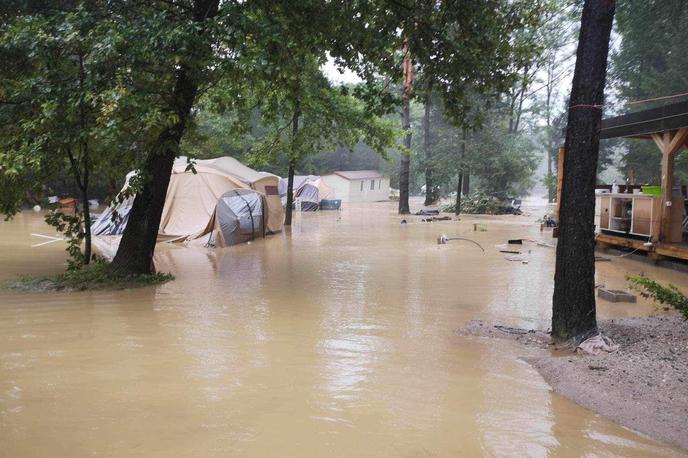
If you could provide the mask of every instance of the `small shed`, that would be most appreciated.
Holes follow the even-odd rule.
[[[359,170],[357,171],[339,171],[326,175],[322,176],[322,180],[329,186],[334,189],[335,199],[339,199],[343,202],[372,202],[385,201],[389,199],[389,178],[375,170]]]
[[[680,102],[668,105],[609,118],[603,120],[600,132],[600,139],[624,138],[654,141],[662,153],[661,174],[661,194],[655,198],[643,198],[650,203],[640,202],[636,203],[633,195],[619,196],[616,200],[628,206],[632,224],[645,219],[648,237],[634,237],[632,229],[623,234],[608,230],[601,230],[596,237],[598,244],[622,246],[645,251],[653,257],[665,256],[683,259],[688,259],[688,246],[683,239],[683,226],[686,220],[686,197],[674,181],[674,160],[678,152],[688,145],[688,102]],[[614,218],[613,209],[610,209],[610,220]],[[613,205],[615,197],[611,194],[610,199]]]

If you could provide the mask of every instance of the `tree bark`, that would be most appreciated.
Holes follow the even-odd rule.
[[[87,158],[84,170],[84,185],[81,190],[82,206],[82,213],[84,216],[84,264],[87,264],[91,262],[91,254],[92,250],[91,239],[91,210],[88,203],[88,178],[90,165]]]
[[[191,59],[198,68],[192,68],[185,64],[181,65],[177,71],[175,85],[167,111],[175,113],[178,120],[159,134],[156,146],[148,154],[140,171],[143,181],[143,187],[136,195],[130,214],[129,219],[111,266],[112,270],[119,275],[146,274],[154,271],[153,258],[161,216],[173,166],[180,142],[184,133],[189,115],[197,94],[199,82],[192,76],[200,72],[202,59]],[[196,0],[193,5],[193,21],[200,23],[216,15],[218,10],[219,0]],[[196,50],[201,55],[210,52],[209,46]]]
[[[289,161],[288,172],[288,177],[287,198],[285,219],[284,226],[291,226],[292,220],[294,196],[293,195],[293,186],[295,171],[295,161],[294,157],[298,157],[298,152],[292,150],[292,156]],[[299,130],[300,104],[297,99],[292,121],[292,140],[294,143]]]
[[[461,211],[462,188],[463,186],[463,172],[459,172],[458,179],[457,193],[456,197],[455,210],[455,215],[460,215]]]
[[[546,116],[547,142],[547,182],[548,202],[550,203],[554,202],[556,191],[555,187],[553,185],[552,164],[553,158],[552,151],[554,146],[553,143],[552,138],[554,134],[552,130],[552,121],[551,117],[552,109],[552,97],[554,85],[554,67],[556,55],[552,53],[549,58],[547,71],[546,98],[545,108]]]
[[[461,213],[461,199],[465,184],[464,180],[465,172],[465,160],[466,144],[467,136],[466,131],[464,128],[462,131],[462,138],[460,158],[460,162],[458,176],[458,180],[456,201],[455,208],[455,214],[458,215]]]
[[[431,102],[430,93],[428,92],[425,97],[425,107],[423,127],[424,129],[424,139],[425,167],[426,195],[424,205],[430,205],[434,203],[436,198],[434,194],[433,179],[433,173],[432,154],[430,134],[430,122]]]
[[[402,152],[400,162],[399,191],[399,199],[398,214],[410,214],[409,199],[410,157],[408,152],[411,146],[410,113],[410,102],[408,96],[404,96],[403,100],[402,115],[402,129],[406,132],[404,138],[404,146],[408,149]]]
[[[547,182],[548,202],[553,203],[555,199],[556,191],[555,187],[553,186],[552,163],[553,158],[552,155],[552,149],[551,142],[549,142],[547,153]]]
[[[295,171],[295,165],[294,160],[290,159],[288,169],[288,176],[287,197],[285,219],[284,226],[291,226],[292,220],[292,209],[294,201],[293,196],[293,187]]]
[[[85,135],[82,135],[80,140],[81,164],[73,157],[70,149],[69,156],[74,172],[77,184],[81,192],[82,198],[82,212],[84,228],[84,264],[90,264],[92,249],[92,240],[88,189],[89,185],[90,170],[91,166],[89,154],[89,145]],[[82,133],[86,131],[85,83],[86,74],[85,70],[83,54],[79,53],[79,83],[80,99],[79,103],[80,121],[80,126]],[[79,168],[82,164],[83,170],[79,173]]]
[[[577,54],[569,108],[565,146],[564,173],[561,198],[559,236],[557,252],[553,301],[552,338],[563,340],[581,336],[596,329],[596,310],[594,290],[594,188],[599,146],[599,136],[609,43],[615,8],[615,0],[586,0],[583,9]]]
[[[470,168],[467,164],[464,168],[463,173],[463,188],[462,190],[464,195],[468,195],[470,192]]]
[[[401,115],[402,121],[402,127],[405,132],[404,143],[406,151],[402,153],[400,161],[399,197],[398,214],[410,214],[409,199],[410,158],[409,154],[411,146],[410,113],[410,100],[412,88],[413,76],[413,64],[408,52],[408,45],[405,39],[404,46],[404,54],[406,55],[403,61],[404,81],[402,89],[402,111]]]
[[[470,166],[466,162],[466,147],[468,134],[464,128],[462,134],[462,160],[463,168],[462,166],[463,174],[463,187],[462,189],[463,195],[468,195],[470,191]]]

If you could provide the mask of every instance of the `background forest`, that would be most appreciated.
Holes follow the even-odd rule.
[[[460,185],[464,194],[476,191],[500,197],[520,197],[528,195],[553,201],[555,197],[557,150],[562,143],[568,90],[570,86],[581,3],[574,0],[551,0],[536,26],[522,28],[516,37],[522,47],[535,52],[511,69],[517,75],[508,91],[472,96],[469,111],[460,121],[448,111],[439,89],[421,73],[415,75],[410,103],[411,150],[403,147],[400,115],[401,81],[380,81],[389,97],[386,108],[375,115],[343,110],[332,114],[333,106],[346,107],[365,99],[369,86],[356,77],[340,76],[331,61],[323,66],[313,63],[303,66],[311,77],[307,80],[331,101],[310,115],[309,147],[295,162],[295,173],[318,175],[345,169],[377,169],[390,176],[392,188],[399,188],[400,158],[410,154],[409,190],[412,195],[429,194],[427,202],[455,194]],[[678,98],[642,103],[636,101],[685,92],[688,87],[688,57],[682,52],[688,45],[688,31],[679,26],[688,15],[688,4],[680,0],[655,1],[626,0],[619,2],[612,41],[605,116],[617,114],[682,100]],[[221,81],[201,94],[181,144],[180,154],[205,159],[229,154],[258,169],[286,176],[290,160],[285,132],[279,123],[290,116],[284,102],[288,97],[263,87],[263,94],[242,99],[239,93],[226,94]],[[652,142],[616,140],[602,142],[598,170],[600,183],[622,182],[628,174],[635,174],[638,183],[659,184],[660,153]],[[136,164],[134,159],[119,158],[91,174],[90,195],[103,199],[113,196],[120,189],[126,173]],[[42,194],[79,195],[77,186],[69,169],[51,173]],[[677,157],[676,176],[683,182],[688,181],[688,158],[682,153]],[[362,124],[380,123],[373,132],[357,132],[356,138],[341,138]],[[395,127],[397,140],[378,140],[391,134],[386,128]],[[111,142],[128,141],[105,132],[102,136]],[[361,139],[367,136],[379,142],[372,146]],[[321,125],[310,121],[328,118]],[[226,102],[231,96],[242,102]],[[403,76],[400,63],[399,78]]]
[[[435,197],[444,197],[456,192],[459,174],[463,173],[463,192],[476,190],[496,196],[523,196],[529,193],[555,201],[557,149],[562,144],[567,93],[573,69],[579,3],[571,0],[558,0],[538,31],[525,32],[523,38],[543,47],[537,58],[519,69],[519,78],[507,94],[475,100],[480,119],[474,129],[457,129],[446,115],[441,97],[425,88],[415,85],[411,109],[412,140],[410,190],[413,195],[426,194],[426,168],[431,168]],[[679,0],[664,1],[626,0],[619,3],[613,37],[605,116],[650,108],[659,104],[681,101],[686,97],[635,104],[630,102],[683,93],[688,89],[688,58],[682,50],[688,48],[688,31],[679,26],[688,16],[688,4]],[[252,154],[252,147],[267,135],[267,129],[260,125],[260,116],[255,116],[250,130],[238,136],[233,128],[232,115],[199,110],[195,135],[186,139],[184,145],[190,155],[201,157],[232,155],[281,176],[286,176],[287,161],[263,163]],[[629,173],[635,174],[637,182],[659,184],[661,154],[652,142],[617,140],[602,141],[598,171],[600,183],[622,182]],[[352,148],[342,147],[320,152],[306,158],[297,169],[298,174],[325,174],[336,170],[379,169],[390,176],[392,187],[398,188],[400,151],[393,148],[385,159],[362,142]],[[688,157],[683,153],[677,157],[676,174],[683,183],[688,182]],[[391,121],[397,121],[399,116],[387,115]]]

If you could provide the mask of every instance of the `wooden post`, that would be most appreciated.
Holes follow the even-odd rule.
[[[674,131],[651,135],[662,153],[661,188],[661,218],[659,240],[669,242],[675,241],[670,239],[673,199],[673,174],[674,158],[676,154],[684,145],[688,137],[688,128],[682,128]],[[675,205],[683,205],[682,200]]]
[[[662,170],[661,177],[662,207],[661,214],[660,237],[660,241],[667,241],[668,235],[670,231],[670,223],[673,185],[673,156],[667,148],[662,153]]]

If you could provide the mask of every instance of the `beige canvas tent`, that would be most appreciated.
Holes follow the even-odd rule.
[[[161,221],[161,229],[160,233],[164,235],[178,233],[181,227],[190,227],[191,219],[199,220],[201,215],[194,215],[193,209],[189,207],[197,206],[201,203],[207,217],[203,219],[208,222],[213,213],[217,201],[224,192],[238,188],[253,189],[265,195],[267,206],[267,218],[266,229],[268,233],[274,233],[282,230],[283,220],[283,212],[278,190],[279,177],[273,175],[258,172],[244,165],[234,158],[226,156],[214,159],[204,160],[197,160],[194,167],[196,174],[187,170],[188,164],[186,157],[179,158],[175,163],[166,202]],[[184,206],[181,209],[177,208],[177,202]],[[178,217],[181,221],[179,226],[175,221]],[[174,194],[170,195],[174,185]],[[165,220],[169,217],[170,221]]]
[[[175,161],[162,214],[158,235],[159,240],[192,240],[201,238],[211,233],[215,224],[213,219],[218,201],[226,192],[236,189],[252,189],[264,195],[267,209],[265,228],[268,233],[282,231],[283,212],[277,188],[279,178],[273,175],[259,173],[245,166],[235,159],[230,157],[195,161],[195,173],[187,168],[189,164],[184,156]],[[93,234],[98,235],[117,235],[123,232],[133,197],[120,204],[105,211],[93,226]],[[114,225],[112,215],[117,212],[119,223]]]

